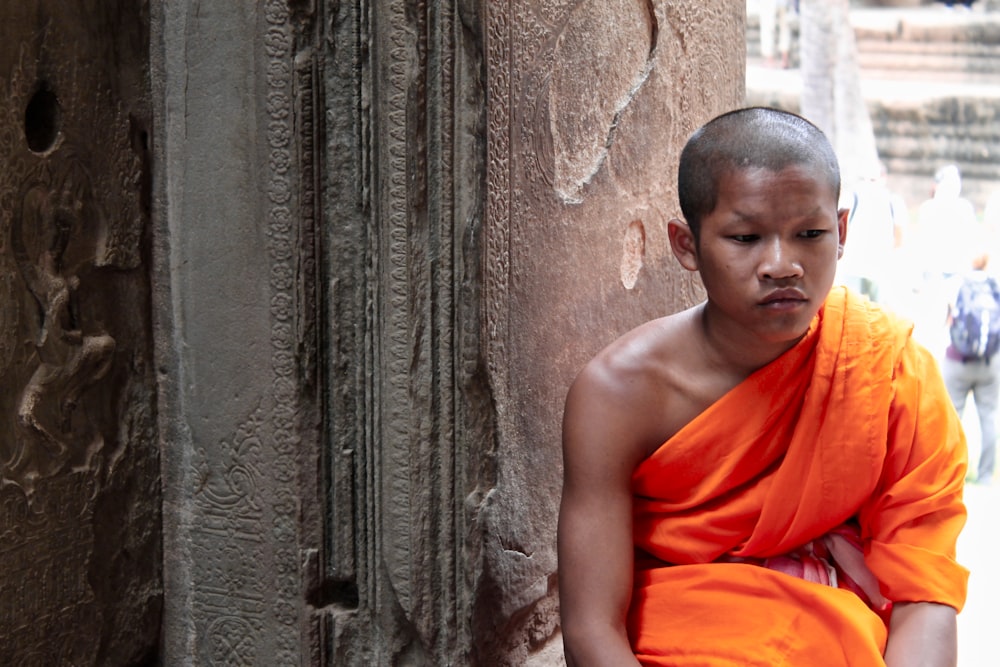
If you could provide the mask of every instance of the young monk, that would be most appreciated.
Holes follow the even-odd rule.
[[[683,220],[670,221],[670,248],[685,269],[699,272],[708,299],[693,308],[643,324],[607,347],[585,366],[569,391],[564,412],[564,485],[559,522],[559,571],[562,626],[569,665],[769,666],[952,666],[956,664],[956,613],[964,604],[968,572],[955,561],[956,540],[967,516],[962,497],[967,458],[965,440],[932,355],[910,337],[910,326],[843,288],[830,289],[847,234],[847,209],[838,210],[840,176],[834,151],[820,130],[799,116],[764,107],[725,113],[695,132],[682,152],[677,179]]]

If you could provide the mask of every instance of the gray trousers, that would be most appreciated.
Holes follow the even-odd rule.
[[[947,390],[958,414],[961,416],[965,407],[967,396],[972,393],[979,419],[981,434],[981,453],[978,467],[977,480],[988,484],[992,479],[994,471],[997,430],[997,408],[1000,401],[1000,357],[994,358],[991,362],[979,361],[962,362],[946,357],[942,363],[942,373]]]

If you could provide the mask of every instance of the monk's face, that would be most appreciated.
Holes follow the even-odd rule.
[[[717,207],[701,221],[699,240],[694,243],[693,264],[700,274],[708,295],[707,316],[731,331],[758,337],[766,343],[793,342],[803,335],[831,288],[846,231],[847,210],[838,211],[836,194],[823,173],[811,165],[794,165],[777,172],[762,168],[733,169],[720,180]]]

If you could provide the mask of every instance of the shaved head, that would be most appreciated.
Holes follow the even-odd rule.
[[[678,175],[678,194],[682,212],[696,239],[699,235],[701,219],[716,208],[720,178],[731,171],[759,168],[777,172],[791,166],[811,166],[826,174],[836,201],[840,197],[840,173],[836,155],[829,141],[819,128],[802,117],[792,113],[766,107],[752,107],[728,112],[709,121],[692,135],[681,153]]]

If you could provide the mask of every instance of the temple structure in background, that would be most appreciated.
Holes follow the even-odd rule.
[[[957,164],[963,175],[963,191],[981,212],[1000,185],[1000,135],[997,131],[1000,106],[1000,1],[976,0],[970,10],[930,0],[869,0],[851,2],[851,15],[864,96],[872,122],[880,158],[887,168],[889,185],[914,209],[930,194],[935,170],[947,164]],[[748,60],[747,102],[798,110],[802,82],[798,66],[796,15],[789,17],[791,35],[790,66],[786,69],[768,67],[760,52],[758,0],[748,0],[747,43]]]

